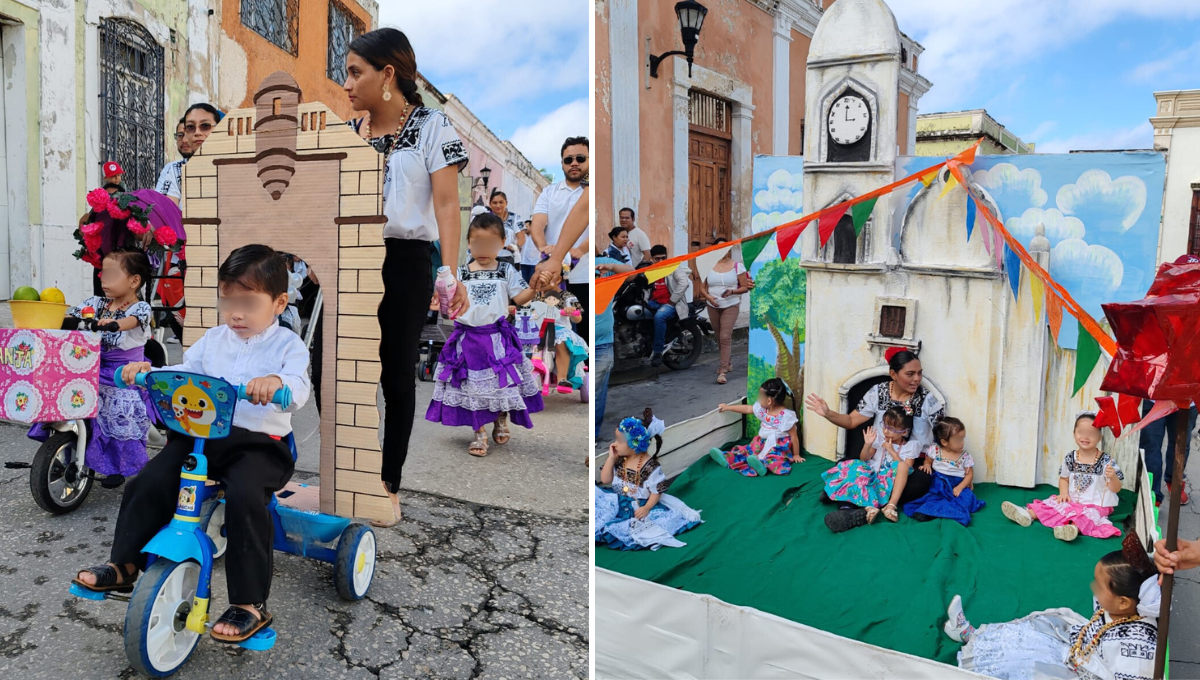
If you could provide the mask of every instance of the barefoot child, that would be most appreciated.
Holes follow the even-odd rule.
[[[600,473],[601,486],[596,486],[594,499],[595,521],[595,541],[612,548],[626,550],[649,547],[652,551],[661,546],[680,547],[687,545],[674,537],[701,522],[699,514],[679,499],[666,493],[667,481],[658,459],[647,452],[652,436],[639,418],[629,417],[621,421],[616,431],[616,441],[610,445],[609,454]]]
[[[101,329],[99,405],[97,416],[91,423],[85,459],[91,469],[104,476],[100,483],[105,488],[118,488],[128,477],[137,474],[147,462],[146,443],[152,420],[158,420],[146,390],[118,389],[113,382],[114,371],[127,363],[144,360],[144,347],[150,336],[151,307],[139,298],[139,292],[151,275],[151,266],[144,252],[135,248],[121,247],[104,256],[100,277],[104,297],[90,297],[68,310],[65,326],[76,327],[88,308]],[[32,426],[28,437],[45,442],[51,432],[41,423]],[[79,360],[85,362],[95,361],[92,357]]]
[[[524,356],[517,333],[507,319],[509,302],[522,307],[535,295],[512,264],[495,260],[505,241],[504,223],[494,214],[485,212],[475,217],[468,228],[467,239],[474,261],[460,267],[459,280],[467,289],[471,307],[455,320],[455,329],[445,344],[434,371],[435,382],[433,398],[427,410],[426,419],[449,426],[471,426],[475,436],[467,450],[472,456],[485,456],[488,451],[487,424],[494,423],[491,436],[497,445],[509,441],[508,421],[532,429],[530,414],[543,410],[542,395],[534,377],[532,363]]]
[[[234,250],[218,270],[219,307],[226,323],[208,330],[184,355],[182,364],[161,369],[211,375],[246,387],[249,400],[236,408],[229,437],[205,441],[209,478],[224,482],[228,549],[225,561],[230,606],[214,624],[211,636],[220,643],[243,642],[273,620],[266,607],[273,571],[273,529],[267,505],[273,494],[288,482],[295,466],[284,438],[291,433],[291,413],[301,408],[309,397],[308,350],[297,335],[279,326],[276,319],[287,304],[287,268],[278,253],[265,245],[248,245]],[[170,521],[177,505],[181,468],[193,449],[194,439],[171,432],[165,446],[125,488],[108,563],[79,571],[74,583],[98,592],[131,592],[138,572],[146,567],[142,547]],[[134,362],[123,367],[122,380],[131,385],[138,373],[153,370],[148,362]],[[286,385],[291,390],[293,403],[285,410],[270,402],[276,391]]]
[[[882,432],[876,433],[874,427],[867,427],[864,436],[864,446],[859,459],[844,460],[822,474],[826,493],[831,500],[864,509],[847,512],[833,511],[826,516],[825,523],[835,533],[874,522],[880,512],[880,506],[885,517],[892,522],[898,521],[897,505],[913,463],[921,454],[920,441],[912,438],[913,417],[897,405],[884,411]]]
[[[906,503],[903,509],[908,516],[921,521],[943,518],[952,519],[965,526],[969,525],[971,514],[980,510],[986,505],[973,494],[974,462],[970,454],[965,451],[965,427],[959,419],[945,416],[933,429],[936,443],[925,451],[925,462],[921,468],[927,473],[932,473],[933,479],[929,492],[921,497]]]
[[[1066,454],[1060,470],[1059,493],[1044,500],[1035,500],[1024,508],[1007,501],[1000,507],[1005,517],[1027,528],[1034,519],[1053,529],[1055,538],[1071,542],[1081,533],[1089,537],[1104,538],[1120,536],[1122,532],[1107,519],[1118,503],[1117,494],[1122,486],[1123,474],[1112,457],[1098,449],[1102,433],[1094,425],[1096,414],[1086,411],[1077,416],[1074,429],[1074,437],[1078,448]]]
[[[972,627],[963,613],[961,597],[955,594],[950,605],[944,631],[952,640],[967,643],[958,654],[958,665],[962,668],[1003,680],[1034,678],[1086,678],[1128,680],[1148,680],[1153,676],[1161,593],[1157,581],[1158,575],[1148,557],[1136,541],[1130,541],[1123,550],[1107,553],[1094,567],[1092,585],[1094,613],[1089,620],[1067,608],[1043,610],[1011,622]]]
[[[771,378],[761,385],[757,401],[750,405],[738,405],[720,404],[718,408],[720,412],[729,411],[745,414],[753,414],[761,423],[758,435],[748,445],[736,445],[727,453],[718,448],[710,449],[709,456],[719,464],[749,477],[764,476],[768,470],[777,475],[789,474],[792,462],[803,462],[797,430],[798,419],[794,410],[785,408],[784,401],[790,393],[785,382],[779,378]]]

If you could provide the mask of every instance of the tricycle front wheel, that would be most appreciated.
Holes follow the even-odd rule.
[[[179,563],[159,557],[137,581],[126,614],[124,628],[124,646],[128,660],[137,672],[150,677],[164,677],[174,674],[188,659],[198,643],[200,635],[185,626],[197,588],[200,574],[200,565],[192,561]]]
[[[35,455],[30,472],[30,487],[34,500],[40,508],[53,514],[64,514],[72,511],[82,505],[93,485],[92,471],[84,467],[82,474],[76,474],[75,457],[85,455],[77,450],[78,438],[75,432],[54,432],[43,444]]]
[[[334,573],[336,586],[339,596],[348,601],[357,601],[366,596],[372,582],[376,563],[376,543],[374,533],[370,527],[360,524],[351,524],[344,530],[339,538]]]

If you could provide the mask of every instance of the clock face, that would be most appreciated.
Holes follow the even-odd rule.
[[[842,145],[852,144],[862,139],[866,132],[868,126],[870,115],[866,102],[860,97],[849,95],[839,98],[832,106],[829,114],[828,125],[830,134],[834,141]]]

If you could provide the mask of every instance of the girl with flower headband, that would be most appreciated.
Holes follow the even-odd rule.
[[[1081,533],[1089,537],[1104,538],[1120,536],[1122,532],[1107,519],[1118,503],[1118,493],[1122,486],[1123,474],[1114,458],[1098,449],[1102,433],[1094,424],[1096,413],[1084,410],[1075,418],[1074,437],[1078,448],[1066,454],[1060,469],[1059,492],[1045,500],[1036,500],[1023,508],[1007,501],[1000,507],[1005,517],[1025,527],[1030,526],[1034,519],[1053,529],[1055,538],[1071,542]]]
[[[730,411],[745,414],[753,414],[761,423],[758,433],[748,445],[737,445],[727,452],[715,447],[710,449],[709,456],[720,465],[750,477],[765,476],[768,470],[777,475],[789,475],[792,462],[804,462],[801,452],[800,439],[797,432],[798,419],[795,411],[784,406],[784,400],[792,394],[785,382],[779,378],[771,378],[761,385],[757,401],[750,405],[739,405],[719,404],[719,412]]]
[[[658,459],[647,452],[654,436],[640,418],[626,417],[617,427],[615,441],[609,446],[609,454],[600,473],[601,486],[595,488],[595,542],[612,548],[624,550],[647,548],[654,550],[661,546],[680,547],[687,545],[674,537],[701,522],[699,514],[677,498],[666,493],[667,481]]]
[[[852,509],[846,512],[835,511],[826,515],[825,522],[830,530],[837,533],[868,523],[874,523],[882,508],[883,515],[892,522],[898,521],[898,504],[907,482],[909,473],[921,452],[920,442],[911,438],[913,418],[899,407],[891,407],[883,414],[881,431],[877,435],[874,427],[867,427],[864,446],[858,459],[844,460],[822,474],[825,493],[832,501],[848,505]]]
[[[1094,614],[1089,620],[1067,608],[1043,610],[1011,622],[972,627],[964,615],[961,596],[955,595],[950,604],[944,631],[954,641],[967,643],[957,655],[958,666],[977,673],[1006,680],[1033,678],[1101,678],[1107,680],[1148,680],[1153,677],[1161,594],[1157,581],[1158,574],[1135,534],[1130,534],[1121,550],[1105,554],[1094,567],[1092,585]]]

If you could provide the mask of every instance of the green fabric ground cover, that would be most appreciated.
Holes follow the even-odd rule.
[[[817,501],[822,488],[820,473],[832,466],[828,460],[810,455],[804,464],[794,465],[790,475],[748,479],[703,457],[675,480],[669,491],[700,512],[704,523],[679,536],[687,547],[622,552],[597,546],[595,563],[600,567],[694,593],[709,594],[734,605],[748,606],[848,638],[954,665],[959,646],[941,632],[946,606],[955,593],[962,595],[967,615],[974,625],[1012,620],[1037,610],[1066,606],[1088,617],[1092,612],[1089,586],[1096,561],[1105,553],[1120,549],[1119,539],[1095,539],[1081,536],[1070,544],[1053,538],[1051,529],[1036,523],[1026,529],[1004,518],[999,507],[1005,499],[1021,505],[1057,492],[1046,484],[1031,490],[977,483],[975,492],[988,506],[973,516],[970,528],[945,519],[920,524],[902,514],[898,525],[885,521],[833,535],[822,522],[831,507]],[[1123,490],[1120,504],[1111,518],[1119,528],[1133,506],[1134,494]]]

